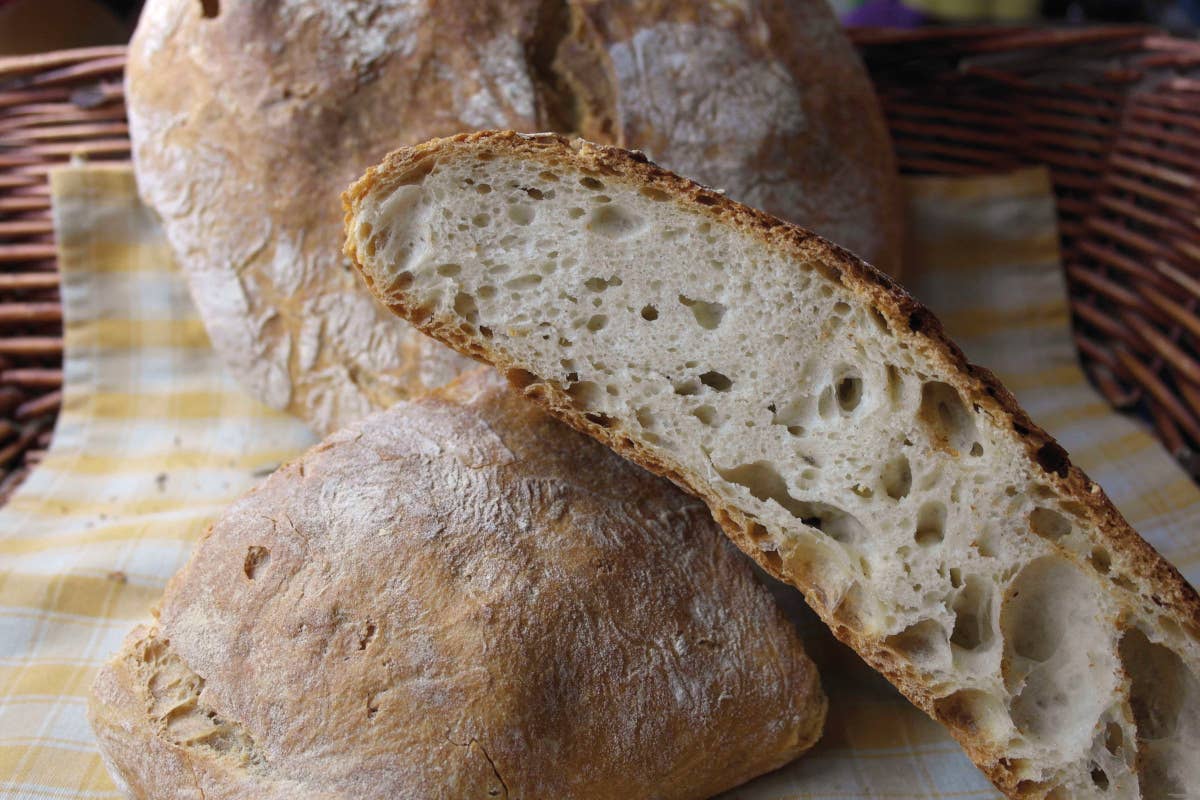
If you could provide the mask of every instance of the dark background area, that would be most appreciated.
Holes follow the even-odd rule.
[[[990,22],[1001,24],[1073,24],[1115,22],[1124,23],[1139,22],[1161,26],[1178,35],[1193,36],[1200,25],[1200,0],[828,0],[848,25],[898,27]],[[85,46],[123,43],[129,38],[144,0],[0,0],[0,54],[22,54]]]

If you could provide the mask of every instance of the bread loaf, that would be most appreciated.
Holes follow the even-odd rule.
[[[781,612],[700,503],[555,421],[510,391],[491,372],[465,376],[439,393],[383,412],[327,439],[232,506],[207,534],[185,568],[171,581],[155,625],[135,631],[96,681],[89,713],[109,770],[134,798],[288,798],[705,798],[783,764],[809,747],[819,735],[826,704],[813,666]]]
[[[134,161],[141,194],[159,214],[215,347],[241,381],[268,405],[297,413],[323,433],[455,376],[466,362],[398,322],[375,304],[340,256],[340,190],[395,145],[485,127],[572,132],[620,145],[645,147],[660,159],[786,218],[804,222],[881,264],[896,251],[900,224],[895,169],[886,130],[867,76],[823,0],[670,3],[657,0],[356,0],[148,0],[129,51],[127,97]]]
[[[931,315],[888,278],[821,238],[662,170],[638,154],[558,137],[487,133],[440,140],[395,152],[347,191],[346,249],[380,299],[422,330],[461,351],[501,367],[514,384],[565,421],[705,499],[730,537],[769,571],[797,586],[829,627],[930,715],[944,723],[996,785],[1013,798],[1165,798],[1194,796],[1200,774],[1200,599],[1182,577],[1133,531],[1105,496],[986,370],[968,364]]]

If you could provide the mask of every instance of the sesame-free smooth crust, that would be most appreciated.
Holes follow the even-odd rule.
[[[526,394],[565,421],[704,499],[731,538],[770,572],[799,587],[830,628],[924,710],[945,724],[996,785],[1013,797],[1166,797],[1196,777],[1191,753],[1200,742],[1200,602],[1194,589],[1128,525],[1106,496],[1028,416],[991,373],[968,363],[934,317],[884,274],[810,233],[655,166],[638,153],[555,136],[490,132],[443,139],[396,151],[345,193],[347,251],[380,299],[423,331],[466,354],[496,365]],[[819,443],[834,460],[848,458],[830,445],[829,429],[855,449],[869,424],[908,430],[900,479],[887,470],[839,491],[807,496],[798,473],[767,472],[752,453],[739,465],[693,459],[687,430],[732,453],[757,433],[711,431],[730,386],[666,375],[661,395],[644,388],[658,374],[637,360],[658,353],[644,341],[677,341],[676,322],[635,335],[637,301],[617,295],[635,314],[616,323],[617,304],[596,304],[593,351],[576,344],[588,336],[557,325],[559,309],[542,294],[526,303],[518,292],[493,301],[474,294],[486,277],[525,269],[504,251],[486,250],[478,266],[466,255],[483,234],[464,222],[468,244],[456,247],[432,221],[443,208],[452,221],[480,182],[517,193],[559,187],[561,196],[536,207],[549,221],[559,205],[580,207],[580,234],[553,216],[561,237],[549,240],[559,266],[543,268],[535,291],[559,292],[561,307],[587,296],[581,277],[591,274],[607,293],[669,281],[703,259],[713,230],[761,262],[794,264],[795,285],[826,299],[805,312],[769,305],[779,297],[760,293],[744,309],[728,299],[699,304],[758,333],[788,315],[835,315],[864,355],[876,346],[900,358],[887,372],[888,389],[869,385],[873,359],[846,357],[857,378],[836,385],[832,417],[815,412],[768,441],[813,438],[812,426],[827,431]],[[905,583],[899,564],[929,571],[941,594],[926,606],[899,600],[880,573]],[[644,266],[636,259],[639,244],[668,236],[681,265]],[[515,235],[514,253],[527,245],[519,231],[536,228],[523,218],[516,224],[487,222],[497,241]],[[687,313],[658,296],[640,312],[649,327],[661,323],[668,305],[687,322]],[[732,324],[697,312],[700,287],[679,297],[705,329]],[[783,417],[782,399],[765,395],[749,423]],[[618,210],[588,213],[574,186],[598,184],[590,200]],[[910,524],[909,541],[893,553],[894,530]],[[743,353],[743,362],[773,348],[765,338]],[[923,490],[934,494],[918,509],[905,502]],[[673,408],[711,398],[676,420]],[[956,497],[961,492],[995,505],[987,509]],[[404,213],[386,213],[395,198],[405,199]],[[560,266],[595,257],[596,268]],[[817,337],[816,356],[837,342]],[[888,540],[888,553],[873,549],[872,540]],[[961,543],[952,560],[937,554]]]

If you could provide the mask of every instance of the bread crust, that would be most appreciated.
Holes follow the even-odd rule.
[[[374,303],[339,256],[340,218],[334,194],[395,145],[486,127],[573,131],[616,144],[650,147],[655,156],[787,218],[801,219],[874,258],[898,252],[901,214],[895,165],[879,105],[858,58],[822,0],[753,0],[739,8],[718,2],[484,0],[337,2],[333,0],[223,0],[215,17],[206,19],[197,0],[149,0],[131,44],[127,74],[128,111],[140,192],[159,215],[215,347],[241,382],[267,404],[296,413],[322,433],[451,379],[468,364],[410,329]],[[684,53],[695,69],[671,71]]]
[[[325,440],[236,503],[207,533],[186,567],[170,581],[156,625],[136,630],[96,681],[89,713],[110,770],[135,798],[627,797],[703,798],[780,766],[808,748],[819,736],[827,705],[815,672],[789,622],[697,501],[563,426],[516,395],[491,371],[479,370],[420,400],[399,404]]]
[[[1121,555],[1156,607],[1194,642],[1200,639],[1200,597],[1176,569],[1135,532],[1098,485],[1071,462],[1064,448],[1032,421],[1013,396],[990,371],[969,363],[958,346],[947,337],[939,320],[892,279],[841,248],[804,229],[726,198],[723,194],[661,168],[641,153],[550,134],[527,135],[495,131],[455,136],[395,151],[344,193],[347,237],[345,251],[370,283],[353,235],[356,209],[370,196],[419,179],[437,159],[463,153],[498,153],[545,164],[548,170],[561,165],[604,177],[605,182],[655,189],[689,210],[754,236],[762,245],[825,271],[882,315],[896,335],[944,370],[967,404],[975,407],[1007,430],[1048,485],[1061,496],[1078,504],[1089,522],[1106,537],[1105,545]],[[1012,798],[1043,797],[1046,789],[1023,779],[998,749],[974,734],[969,721],[937,705],[938,697],[914,670],[879,639],[865,636],[835,616],[835,611],[803,581],[785,571],[750,540],[753,521],[717,496],[702,478],[668,462],[624,432],[589,419],[560,386],[536,379],[483,338],[462,333],[456,319],[406,305],[401,291],[391,309],[429,335],[504,372],[515,387],[563,421],[704,500],[729,537],[768,572],[806,592],[806,599],[838,638],[849,645],[919,707],[946,726],[993,783]]]

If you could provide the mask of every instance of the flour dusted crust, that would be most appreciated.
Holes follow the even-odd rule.
[[[702,504],[564,426],[516,395],[493,373],[480,370],[423,399],[402,403],[333,435],[240,500],[215,524],[168,589],[155,625],[135,631],[96,682],[89,712],[110,771],[132,796],[150,798],[549,798],[705,798],[790,761],[818,738],[826,708],[815,671],[791,627],[743,558],[720,533]]]
[[[866,74],[822,0],[673,3],[638,0],[600,3],[593,0],[363,0],[222,0],[206,18],[200,0],[148,0],[131,46],[128,68],[128,106],[139,190],[160,216],[215,346],[240,380],[270,406],[291,410],[324,432],[448,379],[467,363],[444,348],[432,348],[371,300],[339,254],[340,220],[336,194],[354,177],[397,145],[479,128],[574,131],[598,140],[646,149],[658,159],[782,216],[803,222],[883,265],[896,251],[901,217],[890,141]]]
[[[514,384],[561,419],[705,499],[730,537],[766,569],[799,587],[829,627],[930,715],[944,723],[996,785],[1013,798],[1184,797],[1200,780],[1200,598],[1173,568],[1131,529],[1104,494],[1026,414],[990,373],[968,363],[932,315],[884,275],[820,238],[655,166],[640,154],[560,137],[491,132],[440,140],[395,152],[345,193],[347,250],[382,300],[429,335],[504,370]],[[529,240],[553,229],[546,251]],[[492,207],[479,199],[478,184],[488,185]]]

